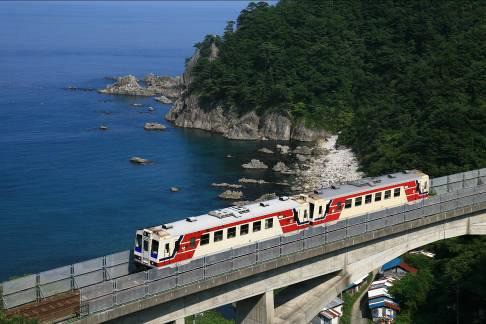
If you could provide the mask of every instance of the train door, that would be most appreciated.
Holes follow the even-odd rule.
[[[310,208],[309,209],[309,216],[311,220],[314,218],[315,204],[313,203],[309,203]]]
[[[165,241],[163,241],[163,258],[165,259],[170,257],[171,253],[171,242],[167,240]]]
[[[146,264],[150,264],[151,237],[151,233],[146,231],[144,231],[143,235],[142,254],[142,262]]]

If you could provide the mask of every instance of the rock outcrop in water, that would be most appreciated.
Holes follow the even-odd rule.
[[[268,166],[262,162],[256,159],[252,159],[251,161],[245,164],[242,164],[242,167],[246,169],[268,169]]]
[[[106,87],[106,88],[98,90],[101,93],[118,95],[139,96],[159,96],[158,99],[162,101],[172,101],[174,99],[179,97],[182,89],[181,78],[179,77],[160,76],[150,75],[146,76],[143,81],[144,86],[141,85],[134,75],[128,75],[127,76],[119,77],[115,83]]]
[[[130,162],[136,164],[148,164],[152,162],[152,161],[139,157],[135,156],[131,158],[130,157]]]
[[[145,130],[150,131],[161,131],[166,129],[166,126],[159,123],[155,123],[151,122],[153,123],[145,123],[144,128]]]
[[[243,193],[241,191],[237,191],[227,190],[225,191],[219,195],[220,198],[225,199],[230,199],[235,200],[240,199],[243,197]]]

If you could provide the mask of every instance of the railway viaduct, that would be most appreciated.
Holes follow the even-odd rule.
[[[328,303],[353,281],[379,267],[386,262],[411,250],[436,241],[464,235],[486,235],[486,202],[435,214],[370,232],[268,261],[228,274],[198,282],[192,285],[121,306],[80,319],[78,323],[97,323],[109,321],[115,323],[166,323],[174,321],[176,324],[183,323],[185,317],[231,303],[236,303],[238,323],[307,323]],[[274,290],[287,287],[275,295]]]
[[[64,293],[78,294],[76,317],[69,316],[68,321],[84,324],[99,323],[183,323],[186,317],[232,303],[236,304],[236,319],[238,323],[307,323],[328,303],[352,282],[374,270],[390,260],[406,252],[436,241],[464,235],[486,235],[486,168],[431,180],[431,189],[436,195],[412,205],[404,205],[313,228],[288,236],[282,236],[207,256],[175,267],[136,272],[128,271],[129,251],[82,262],[3,283],[3,304],[10,309],[32,305]],[[63,320],[59,318],[48,321],[58,322]]]

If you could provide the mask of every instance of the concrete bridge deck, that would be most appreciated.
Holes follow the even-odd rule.
[[[174,289],[165,293],[146,298],[80,319],[79,323],[98,323],[109,321],[120,323],[163,323],[180,320],[185,317],[231,303],[237,302],[237,321],[247,323],[307,323],[331,300],[352,282],[392,259],[408,251],[439,240],[464,235],[484,235],[486,231],[486,201],[476,205],[459,208],[388,227],[272,260],[184,287]],[[287,296],[286,300],[274,299],[273,290],[302,282],[302,289],[296,289],[293,296]]]

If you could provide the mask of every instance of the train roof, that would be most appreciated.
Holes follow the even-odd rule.
[[[174,236],[178,236],[224,225],[278,212],[295,208],[299,206],[299,203],[287,197],[282,197],[267,201],[241,206],[234,206],[208,212],[209,213],[194,217],[189,217],[185,219],[147,229],[156,233],[162,237],[166,235]]]
[[[204,230],[253,218],[299,207],[306,200],[300,200],[304,195],[296,195],[292,197],[282,197],[262,202],[255,203],[243,206],[234,206],[212,211],[202,215],[188,218],[158,226],[147,228],[164,239],[165,236],[174,237]],[[386,187],[401,183],[415,180],[419,177],[425,175],[421,171],[415,170],[411,170],[378,177],[363,178],[343,184],[322,189],[309,196],[309,197],[326,200],[370,190],[374,188]]]
[[[342,184],[329,187],[317,191],[318,196],[322,199],[330,199],[345,196],[364,191],[372,190],[375,188],[386,187],[401,183],[415,180],[419,177],[425,175],[425,174],[417,170],[409,170],[401,172],[393,173],[384,176],[364,178]]]

